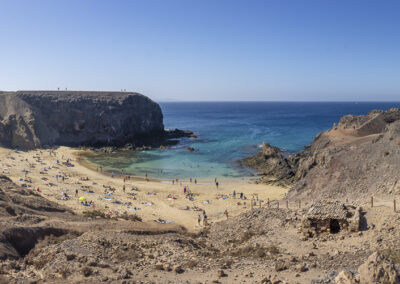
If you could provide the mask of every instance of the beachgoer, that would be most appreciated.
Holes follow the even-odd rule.
[[[192,178],[190,178],[190,183],[192,183]]]
[[[224,212],[224,215],[225,213],[227,220],[228,218],[228,213],[227,208]]]
[[[79,196],[78,195],[78,189],[76,189],[75,192],[75,197]]]
[[[125,183],[123,186],[123,191],[125,194]]]
[[[205,211],[204,209],[202,213],[203,215],[203,225],[206,226],[207,224],[207,216]]]
[[[114,172],[112,172],[112,178],[114,178]]]
[[[216,188],[218,189],[219,184],[220,183],[216,182]]]
[[[194,180],[195,184],[197,184],[197,179]]]
[[[233,193],[233,197],[235,200],[236,196],[236,193],[234,189]]]
[[[200,227],[201,218],[200,213],[198,216],[198,224]]]

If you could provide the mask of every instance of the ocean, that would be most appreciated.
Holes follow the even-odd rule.
[[[193,131],[198,138],[194,139],[182,138],[179,144],[169,149],[163,150],[158,149],[154,150],[135,152],[119,152],[88,157],[90,162],[103,167],[106,171],[118,173],[122,172],[136,176],[143,176],[147,173],[149,177],[164,180],[177,178],[182,179],[196,178],[200,181],[211,181],[216,177],[223,180],[238,179],[247,179],[255,174],[253,170],[245,168],[239,166],[238,160],[254,154],[259,150],[260,144],[264,141],[290,152],[300,151],[307,145],[311,144],[314,137],[320,132],[328,129],[344,115],[350,114],[359,115],[366,114],[373,109],[386,109],[394,107],[400,107],[400,102],[253,102],[170,102],[160,103],[164,116],[164,124],[166,129],[187,129]],[[190,153],[186,147],[192,147],[196,150]]]

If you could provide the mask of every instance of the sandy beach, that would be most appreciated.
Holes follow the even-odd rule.
[[[65,147],[60,147],[50,152],[50,150],[15,151],[10,149],[0,148],[0,159],[1,171],[14,182],[36,191],[39,187],[39,193],[48,199],[64,205],[79,213],[90,210],[99,210],[116,217],[121,213],[135,214],[145,221],[161,219],[185,226],[190,231],[196,231],[202,227],[197,224],[198,215],[202,213],[200,209],[205,210],[208,218],[208,222],[215,222],[226,218],[223,211],[228,210],[229,216],[235,216],[251,208],[251,198],[258,199],[257,206],[266,204],[267,199],[273,200],[282,198],[288,192],[286,188],[257,184],[238,182],[220,183],[218,189],[215,185],[197,180],[198,184],[191,183],[187,180],[181,180],[173,185],[171,181],[148,180],[150,181],[133,178],[125,181],[125,192],[123,191],[124,183],[124,176],[112,176],[100,172],[84,163],[78,162],[82,150]],[[193,194],[194,200],[187,200],[183,190],[186,185]],[[82,196],[88,202],[92,201],[95,206],[86,206],[81,204]],[[247,200],[240,200],[239,195],[242,191]],[[235,199],[232,195],[234,190],[237,194]],[[63,192],[68,196],[67,201],[63,196]],[[68,160],[72,165],[66,166]]]

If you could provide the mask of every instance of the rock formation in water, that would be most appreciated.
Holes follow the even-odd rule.
[[[97,146],[120,146],[128,143],[139,145],[147,144],[165,136],[162,111],[159,105],[148,98],[137,93],[115,92],[86,92],[56,91],[17,91],[19,92],[4,93],[0,94],[0,145],[8,147],[33,148],[48,145],[57,145],[78,146],[82,145]]]
[[[333,128],[317,135],[312,144],[304,151],[288,157],[284,157],[279,149],[265,144],[261,153],[251,158],[247,165],[256,164],[261,173],[267,176],[263,179],[269,183],[293,184],[288,197],[296,197],[335,198],[345,196],[354,196],[367,195],[371,193],[400,193],[400,185],[398,181],[400,177],[399,167],[400,163],[400,110],[395,108],[384,111],[375,110],[366,115],[358,116],[348,115],[341,118],[338,124],[334,124]]]

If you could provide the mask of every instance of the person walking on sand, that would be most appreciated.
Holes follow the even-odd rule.
[[[227,208],[224,212],[225,215],[228,220],[228,213]]]
[[[123,191],[125,194],[125,183],[123,186]]]
[[[78,195],[78,189],[76,189],[75,192],[75,197],[79,196]]]
[[[215,184],[216,184],[216,188],[218,189],[219,184],[218,180]]]
[[[200,225],[201,221],[201,217],[199,213],[198,215],[198,224],[200,227],[201,223]]]
[[[205,211],[204,209],[202,213],[203,215],[203,226],[206,226],[207,224],[207,216]]]
[[[194,183],[197,184],[197,179],[196,180],[195,178]]]
[[[234,189],[233,194],[233,198],[236,199],[236,191]]]

